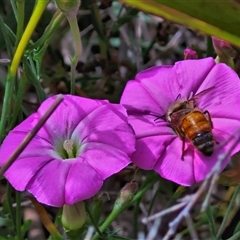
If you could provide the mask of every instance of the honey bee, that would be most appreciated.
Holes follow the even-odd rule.
[[[183,100],[178,100],[180,95],[178,96],[176,101],[171,105],[167,111],[166,116],[165,116],[170,125],[177,135],[181,138],[183,143],[182,146],[182,154],[181,159],[184,160],[185,139],[189,140],[193,145],[195,147],[202,153],[206,156],[211,156],[214,150],[214,146],[215,140],[212,132],[213,126],[210,113],[206,110],[202,112],[197,106],[198,101],[200,97],[201,97],[213,89],[215,87],[211,87],[204,90],[196,95],[185,101]]]

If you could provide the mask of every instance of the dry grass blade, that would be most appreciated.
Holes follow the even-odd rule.
[[[26,136],[18,147],[9,158],[5,164],[0,170],[0,177],[4,176],[3,175],[10,166],[26,147],[29,143],[34,137],[40,129],[48,119],[58,106],[61,102],[63,100],[63,96],[62,95],[58,95],[58,96],[56,99],[49,108],[47,112],[42,116],[37,124]]]

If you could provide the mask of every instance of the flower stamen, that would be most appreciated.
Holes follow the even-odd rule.
[[[71,140],[65,140],[63,144],[63,148],[65,149],[67,153],[69,158],[74,158],[73,147],[73,141]]]

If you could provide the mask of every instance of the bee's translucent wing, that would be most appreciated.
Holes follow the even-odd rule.
[[[179,110],[176,112],[174,112],[170,115],[171,119],[171,125],[175,126],[179,126],[181,124],[183,117],[184,117],[191,112],[191,109],[187,108],[189,109],[183,109]]]
[[[193,102],[193,104],[195,107],[200,98],[206,94],[207,93],[211,91],[216,87],[214,86],[209,88],[208,88],[202,91],[195,95],[187,101],[189,102],[187,103],[192,102]]]
[[[190,99],[188,100],[194,99],[198,99],[203,96],[207,93],[211,91],[216,87],[214,86],[209,88],[208,88],[200,92],[194,96]]]

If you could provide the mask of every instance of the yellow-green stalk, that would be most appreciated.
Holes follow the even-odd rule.
[[[65,15],[69,23],[73,37],[74,42],[75,46],[75,53],[72,59],[71,60],[71,91],[70,89],[71,94],[75,94],[75,70],[80,57],[82,52],[82,45],[81,41],[80,30],[78,26],[77,17],[78,10],[80,6],[81,2],[81,0],[55,0],[56,3],[58,7]]]
[[[18,67],[22,56],[25,49],[33,32],[34,31],[39,20],[49,1],[50,0],[38,0],[33,12],[33,13],[26,28],[18,45],[15,53],[10,67],[9,72],[10,77],[14,77],[16,73]]]

